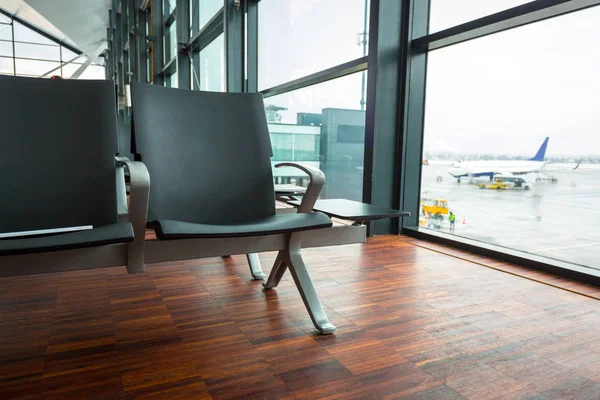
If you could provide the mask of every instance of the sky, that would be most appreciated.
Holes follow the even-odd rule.
[[[259,91],[363,56],[363,47],[357,44],[358,36],[364,29],[364,18],[365,0],[262,0],[259,5]],[[360,100],[360,86],[357,105]]]
[[[600,40],[600,6],[528,25],[430,52],[427,79],[425,129],[425,150],[435,152],[448,151],[462,153],[510,154],[533,156],[546,136],[550,137],[548,155],[600,155],[600,51],[598,47]],[[448,0],[432,0],[432,20],[439,14],[449,15]],[[432,22],[432,31],[438,26],[446,29],[445,17]],[[455,3],[465,4],[474,2],[463,0]],[[496,6],[503,1],[493,1]]]
[[[600,73],[600,52],[597,45],[600,41],[600,6],[521,27],[431,52],[429,56],[425,126],[425,151],[482,154],[534,155],[545,137],[550,136],[548,155],[600,155]],[[262,0],[259,7],[259,91],[362,56],[362,47],[357,44],[357,36],[363,31],[364,0]],[[361,74],[354,75],[267,99],[266,103],[287,107],[283,122],[294,123],[296,112],[317,112],[326,107],[360,109]],[[434,32],[528,2],[521,0],[431,0],[430,31]]]
[[[259,4],[259,74],[258,78],[259,90],[269,88],[363,56],[363,47],[358,44],[359,34],[364,31],[365,0],[262,0]],[[331,108],[360,109],[362,77],[362,73],[356,73],[351,75],[265,99],[265,103],[287,108],[289,110],[281,112],[283,123],[296,123],[297,112],[320,113],[323,108]]]

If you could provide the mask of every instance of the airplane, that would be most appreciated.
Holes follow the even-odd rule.
[[[513,175],[518,175],[537,172],[547,164],[544,160],[549,138],[547,136],[535,156],[527,160],[509,160],[505,161],[501,160],[487,161],[461,161],[454,163],[447,172],[455,178],[460,183],[462,177],[476,178],[477,177],[489,177],[491,181],[496,174]]]

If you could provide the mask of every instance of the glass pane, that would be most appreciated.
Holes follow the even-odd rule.
[[[437,0],[430,0],[430,22],[429,29],[430,33],[436,32],[467,22],[489,15],[520,5],[533,1],[531,0]]]
[[[600,52],[592,51],[600,41],[597,23],[600,19],[600,6],[433,51],[429,54],[424,143],[421,192],[421,224],[456,235],[600,269],[600,206],[600,136],[597,131],[600,126]],[[455,214],[455,224],[450,224],[449,211]]]
[[[175,73],[165,78],[165,86],[168,87],[174,88],[178,88],[178,76],[176,71]]]
[[[77,54],[64,47],[62,47],[62,58],[63,62],[67,62],[77,57]],[[77,61],[80,62],[84,62],[84,59],[82,58],[78,58]]]
[[[15,53],[16,57],[39,59],[45,60],[60,61],[60,47],[56,46],[29,44],[15,42]]]
[[[362,201],[365,111],[361,110],[362,71],[348,76],[265,99],[265,107],[274,153],[273,164],[283,161],[296,161],[302,164],[319,168],[326,174],[327,182],[321,193],[321,198],[343,198]],[[290,168],[273,169],[275,183],[293,183],[299,185],[307,185],[306,175]],[[292,135],[292,140],[285,142],[280,135]],[[285,150],[282,146],[289,146]]]
[[[202,29],[214,16],[223,6],[224,3],[223,0],[194,0],[199,2],[199,9],[198,7],[199,15],[199,28]]]
[[[10,24],[11,22],[11,18],[8,17],[3,14],[0,14],[0,25],[5,24]]]
[[[164,19],[166,20],[169,15],[175,10],[176,4],[176,0],[163,0],[164,14]]]
[[[60,66],[60,62],[56,62],[42,61],[32,60],[16,59],[16,75],[29,75],[40,76],[52,69]]]
[[[367,54],[368,24],[368,15],[365,15],[365,7],[368,11],[369,0],[329,0],[320,2],[301,0],[262,0],[259,4],[259,56],[258,83],[261,90],[275,86],[363,56]]]
[[[14,40],[17,41],[34,43],[43,44],[56,45],[57,43],[34,31],[15,21],[14,24]]]
[[[105,70],[104,66],[90,65],[82,74],[79,78],[80,79],[97,80],[104,80],[106,79],[105,74]]]
[[[175,22],[170,26],[169,31],[169,54],[170,58],[168,59],[171,59],[176,56],[177,52],[177,21],[173,21]]]
[[[13,43],[11,42],[4,41],[0,41],[0,56],[4,56],[11,57],[13,56]]]
[[[176,31],[177,21],[174,21],[170,26],[167,31],[164,41],[165,48],[164,49],[164,63],[166,64],[176,55],[177,51],[177,40]]]
[[[200,72],[199,76],[200,82],[200,89],[207,91],[216,91],[223,92],[226,90],[225,79],[225,65],[224,42],[224,34],[222,34],[218,37],[200,52]]]
[[[8,24],[0,24],[0,40],[3,40],[12,41],[12,26]]]
[[[14,74],[14,67],[13,58],[0,57],[0,74]]]
[[[81,64],[78,64],[73,63],[66,65],[62,66],[62,77],[65,78],[70,78],[81,66]]]

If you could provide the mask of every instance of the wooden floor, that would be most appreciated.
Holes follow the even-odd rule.
[[[260,282],[252,281],[244,256],[152,265],[145,274],[127,275],[123,267],[97,270],[0,279],[0,399],[24,398],[41,399],[225,398],[454,399],[600,399],[600,301],[490,268],[420,246],[420,242],[402,237],[371,238],[366,244],[303,251],[306,261],[332,322],[339,328],[334,336],[317,336],[289,275],[276,290],[263,292]],[[261,255],[267,273],[275,254]]]

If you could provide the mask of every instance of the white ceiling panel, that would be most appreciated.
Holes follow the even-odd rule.
[[[106,30],[108,26],[108,12],[111,1],[109,0],[0,0],[0,8],[14,15],[58,39],[80,49],[85,52],[92,51],[98,47],[106,38]]]

